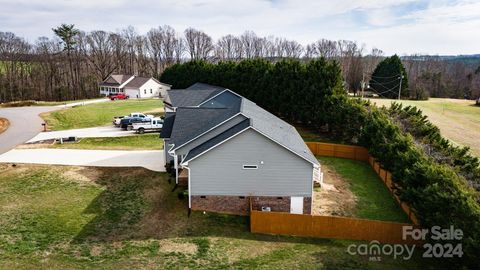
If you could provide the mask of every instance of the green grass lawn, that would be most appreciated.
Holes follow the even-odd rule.
[[[405,105],[412,105],[417,107],[423,111],[423,113],[427,115],[429,120],[440,128],[442,135],[457,144],[471,147],[473,154],[480,156],[480,142],[479,138],[480,124],[480,107],[475,105],[475,101],[471,100],[450,99],[442,98],[431,98],[427,101],[423,101],[401,100],[400,102]],[[380,106],[384,105],[388,107],[393,102],[398,100],[386,99],[371,99],[372,102]]]
[[[163,140],[159,138],[159,133],[149,133],[145,134],[132,136],[121,137],[99,138],[82,138],[79,142],[75,143],[55,144],[50,147],[52,148],[80,149],[91,149],[114,150],[158,150],[163,149]]]
[[[55,130],[62,130],[78,128],[83,128],[107,125],[111,123],[114,116],[121,116],[126,115],[132,112],[157,112],[163,108],[163,104],[161,100],[157,99],[151,99],[147,100],[121,100],[113,102],[109,102],[93,104],[64,109],[57,111],[45,113],[40,116],[47,122],[50,129]]]
[[[186,211],[187,201],[178,199],[177,194],[183,191],[179,189],[172,192],[173,183],[169,183],[167,174],[154,172],[139,168],[91,168],[51,166],[35,166],[19,165],[15,167],[0,165],[0,269],[186,269],[250,269],[254,268],[269,269],[425,269],[428,261],[423,261],[418,254],[411,260],[406,261],[387,256],[378,262],[369,261],[367,257],[348,255],[347,246],[355,242],[254,234],[249,233],[248,218],[243,217],[193,212],[189,218]]]
[[[406,215],[402,210],[379,177],[375,173],[368,163],[364,162],[340,158],[328,157],[318,157],[320,163],[328,166],[333,169],[349,183],[349,188],[353,194],[357,197],[357,203],[355,211],[355,217],[369,219],[411,223]]]

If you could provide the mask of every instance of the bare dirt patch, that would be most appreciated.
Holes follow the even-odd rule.
[[[312,213],[315,215],[340,216],[355,216],[353,215],[357,202],[356,196],[350,191],[348,182],[339,175],[333,168],[323,164],[322,166],[322,170],[324,174],[324,182],[321,188],[317,188],[314,192],[314,196]]]
[[[198,248],[196,244],[192,243],[176,241],[172,239],[164,239],[159,241],[160,247],[160,251],[166,253],[177,253],[190,254],[194,254],[197,252]]]
[[[102,174],[101,173],[98,169],[89,167],[79,167],[69,166],[68,169],[63,172],[63,176],[71,180],[81,183],[88,183],[93,184],[100,178]]]
[[[0,118],[0,134],[7,130],[10,124],[10,122],[5,118]]]

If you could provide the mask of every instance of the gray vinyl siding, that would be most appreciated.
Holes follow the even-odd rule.
[[[312,187],[313,165],[307,161],[267,138],[252,129],[247,130],[189,162],[191,191],[192,195],[221,195],[244,196],[254,195],[263,196],[297,196],[312,197]],[[258,165],[258,169],[242,169],[244,165]]]
[[[189,143],[188,143],[175,151],[177,155],[185,155],[192,149],[200,145],[214,137],[220,134],[230,128],[236,125],[242,121],[246,119],[246,117],[242,115],[237,115],[228,121],[205,134]]]

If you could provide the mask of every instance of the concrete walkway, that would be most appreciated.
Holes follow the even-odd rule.
[[[41,164],[62,165],[85,166],[112,167],[143,167],[150,170],[161,172],[165,171],[164,165],[164,155],[163,150],[149,151],[127,151],[105,150],[84,150],[62,149],[14,149],[6,153],[0,155],[0,163],[22,163]]]
[[[81,101],[77,102],[67,103],[54,106],[57,108],[64,108],[76,106],[92,104],[106,102],[112,101],[110,99],[106,98],[100,98],[102,99],[97,99]]]
[[[41,132],[31,139],[27,141],[27,143],[39,141],[52,139],[63,138],[74,136],[79,138],[104,137],[118,137],[135,135],[135,131],[126,131],[122,129],[111,126],[107,126],[105,127],[96,127],[90,128],[76,129],[57,131]]]

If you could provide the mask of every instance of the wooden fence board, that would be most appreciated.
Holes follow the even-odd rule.
[[[402,234],[404,226],[411,226],[411,224],[400,223],[361,219],[342,217],[305,215],[276,212],[264,212],[252,210],[250,219],[251,221],[251,231],[255,233],[280,234],[312,237],[371,241],[376,240],[382,243],[386,243],[395,244],[399,243],[404,244],[415,244],[420,243],[412,239],[404,240]]]

